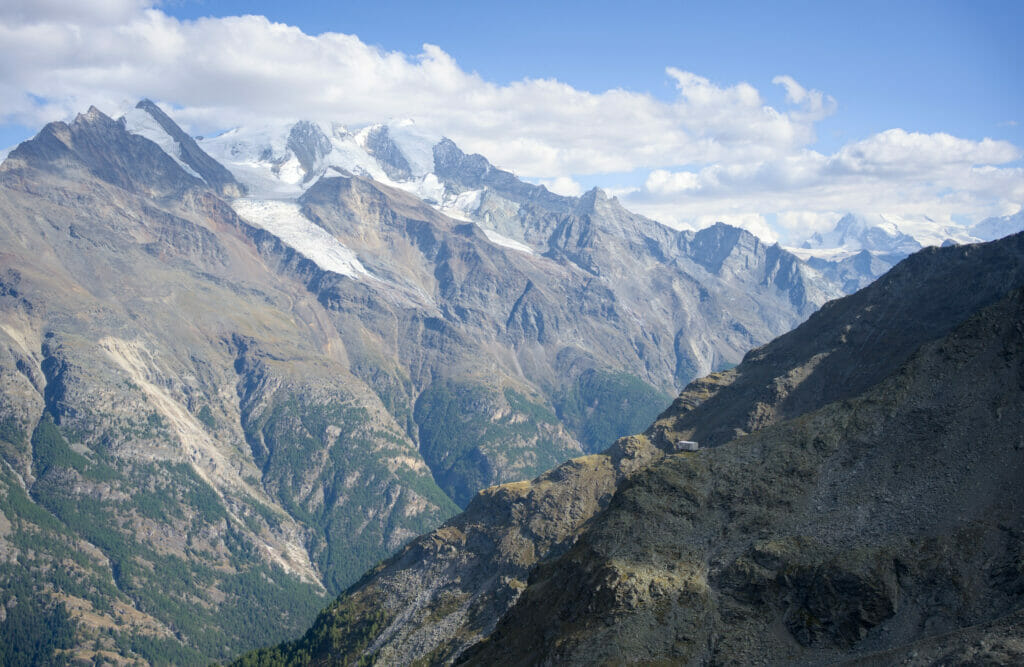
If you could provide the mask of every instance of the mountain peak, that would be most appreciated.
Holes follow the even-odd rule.
[[[813,249],[843,248],[851,251],[866,250],[888,253],[899,253],[905,255],[919,250],[922,246],[913,236],[902,232],[896,224],[884,216],[875,214],[869,215],[851,213],[840,218],[830,232],[816,233],[802,244],[803,249]]]
[[[91,121],[96,120],[103,118],[109,118],[104,114],[96,107],[91,105],[87,111],[85,115],[86,119]]]
[[[578,197],[576,208],[577,214],[582,214],[593,213],[599,205],[609,201],[609,199],[604,191],[595,186]]]
[[[246,190],[223,165],[212,158],[157,105],[149,99],[142,99],[136,105],[134,110],[126,114],[122,119],[127,130],[132,133],[142,136],[157,144],[189,174],[200,179],[222,194],[231,197],[241,196]]]
[[[86,112],[77,114],[72,122],[73,125],[83,125],[101,123],[113,123],[113,120],[95,106],[90,106]]]
[[[319,161],[328,155],[333,147],[330,139],[317,123],[306,120],[300,120],[291,127],[285,146],[293,153],[305,172],[304,181],[309,181],[316,176],[315,168]]]

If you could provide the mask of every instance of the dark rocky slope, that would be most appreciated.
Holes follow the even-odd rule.
[[[411,661],[533,664],[649,662],[818,664],[855,659],[869,665],[904,659],[922,664],[944,657],[1016,664],[1022,657],[1020,609],[1024,608],[1024,439],[1024,234],[991,244],[923,251],[906,260],[874,287],[830,305],[794,332],[753,353],[729,375],[696,381],[646,434],[622,439],[604,453],[571,461],[533,481],[485,489],[458,518],[414,542],[361,581],[324,612],[304,639],[244,660],[280,659],[297,663],[340,664],[366,658],[386,664]],[[665,454],[664,445],[677,435],[693,433],[719,445],[695,453]]]
[[[664,660],[688,663],[751,664],[761,661],[818,664],[897,648],[924,638],[991,623],[1024,608],[1024,490],[1024,291],[1018,290],[996,304],[984,309],[948,336],[921,348],[900,370],[866,392],[712,450],[672,457],[628,479],[568,553],[536,570],[520,600],[482,645],[464,655],[468,662],[576,664]],[[1019,646],[1011,661],[1024,657]]]

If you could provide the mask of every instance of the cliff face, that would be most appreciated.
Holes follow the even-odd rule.
[[[356,660],[542,664],[642,661],[745,664],[763,661],[791,664],[855,660],[868,664],[950,658],[1014,664],[1022,658],[1020,609],[1024,608],[1024,438],[1024,234],[989,245],[923,251],[908,259],[870,289],[833,303],[792,333],[752,352],[736,369],[694,382],[646,433],[621,440],[604,453],[570,462],[532,481],[481,491],[464,514],[412,544],[371,573],[326,610],[303,639],[262,654],[300,662]],[[666,445],[679,435],[693,435],[709,446],[693,453],[665,454]]]

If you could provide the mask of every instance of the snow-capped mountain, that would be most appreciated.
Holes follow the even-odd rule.
[[[122,117],[125,129],[130,133],[142,136],[154,142],[181,167],[190,175],[206,183],[222,194],[232,198],[243,195],[248,190],[233,175],[230,171],[206,152],[155,104],[148,100],[142,100]]]
[[[818,232],[805,241],[799,248],[787,248],[827,278],[840,284],[845,292],[851,293],[869,284],[906,256],[921,249],[922,245],[915,237],[903,231],[893,219],[879,215],[860,215],[848,213],[837,221],[833,229],[824,233]]]
[[[840,252],[854,253],[863,250],[885,253],[900,253],[909,254],[921,248],[922,244],[912,236],[902,232],[895,222],[880,215],[857,215],[850,213],[841,218],[832,230],[823,234],[816,233],[801,245],[802,249],[815,250],[834,250]]]
[[[842,285],[843,290],[849,293],[867,285],[908,255],[926,246],[944,246],[978,242],[978,234],[962,226],[941,223],[925,215],[905,216],[848,213],[838,220],[834,228],[827,232],[814,234],[797,248],[787,248],[829,279]]]
[[[434,205],[442,205],[444,189],[433,173],[433,147],[442,139],[420,131],[412,121],[373,125],[352,131],[340,123],[327,123],[303,120],[292,123],[283,123],[254,128],[236,128],[215,137],[200,140],[199,145],[249,187],[249,196],[258,199],[295,199],[324,175],[358,175],[407,191]]]
[[[976,224],[970,228],[970,232],[973,236],[986,241],[998,239],[1024,230],[1024,208],[1013,215],[987,218]]]

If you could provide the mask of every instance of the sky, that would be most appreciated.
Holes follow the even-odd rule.
[[[307,118],[358,125],[411,117],[424,131],[451,137],[467,152],[479,152],[497,165],[567,195],[600,185],[630,208],[675,226],[696,228],[720,220],[745,226],[766,239],[794,243],[851,212],[967,225],[988,216],[1014,214],[1024,202],[1024,51],[1018,41],[1024,22],[1024,1],[706,2],[514,2],[246,2],[207,0],[4,0],[0,7],[0,146],[14,145],[51,120],[66,120],[94,105],[113,116],[143,96],[159,102],[189,131],[202,135],[272,120]]]

